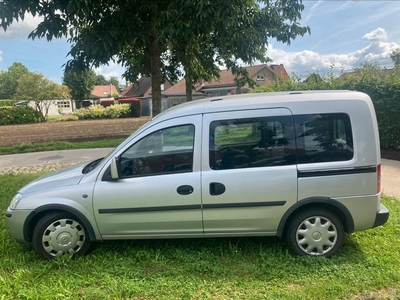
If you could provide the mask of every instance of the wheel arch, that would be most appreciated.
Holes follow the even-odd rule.
[[[277,237],[282,237],[288,225],[293,217],[297,214],[309,208],[322,208],[328,210],[336,215],[341,221],[344,227],[345,233],[350,233],[354,232],[354,221],[352,216],[348,209],[343,204],[336,200],[326,197],[311,197],[299,201],[287,210],[283,216],[279,224],[277,232]]]
[[[88,232],[89,239],[92,241],[97,241],[96,236],[93,228],[91,224],[87,218],[80,212],[74,208],[66,205],[58,204],[49,204],[37,208],[31,212],[25,221],[23,230],[24,236],[24,240],[28,242],[32,241],[33,232],[36,225],[41,218],[45,215],[49,213],[58,212],[65,212],[70,214],[77,218],[83,225]]]

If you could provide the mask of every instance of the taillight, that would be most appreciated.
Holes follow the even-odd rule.
[[[377,193],[381,192],[381,165],[380,163],[377,167]]]

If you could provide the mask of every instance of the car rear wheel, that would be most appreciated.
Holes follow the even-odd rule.
[[[339,218],[334,214],[327,210],[323,209],[309,209],[298,214],[291,220],[286,233],[286,238],[290,248],[297,254],[300,255],[321,256],[330,257],[338,252],[343,243],[345,235],[343,225]]]
[[[33,234],[33,248],[42,258],[51,259],[67,254],[74,256],[81,256],[90,248],[90,240],[88,236],[87,231],[79,220],[72,215],[64,212],[56,212],[48,214],[41,218],[35,227]]]

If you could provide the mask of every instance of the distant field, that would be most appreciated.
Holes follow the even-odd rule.
[[[0,147],[5,147],[14,146],[27,143],[39,143],[57,141],[86,141],[108,139],[113,139],[124,138],[130,135],[142,125],[150,119],[147,116],[140,118],[112,119],[95,120],[91,120],[55,122],[50,122],[30,124],[0,126]]]

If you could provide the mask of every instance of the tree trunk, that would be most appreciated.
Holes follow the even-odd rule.
[[[186,86],[186,98],[188,102],[193,100],[192,93],[192,77],[190,72],[186,72],[185,76]]]
[[[159,39],[157,30],[153,27],[150,33],[150,49],[151,69],[152,91],[152,116],[155,116],[161,112],[161,55],[160,50]]]

